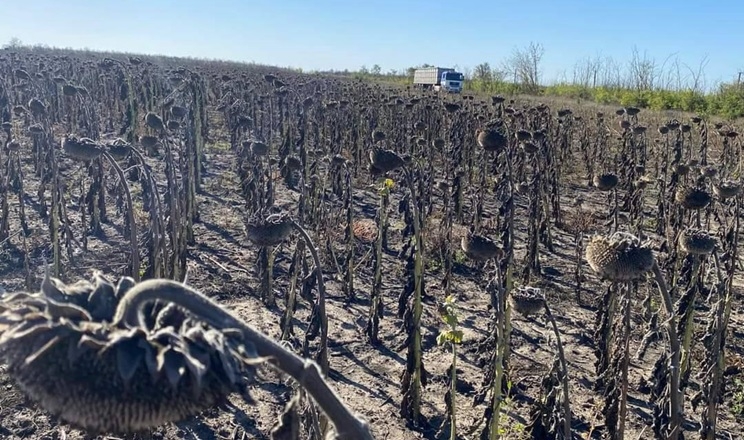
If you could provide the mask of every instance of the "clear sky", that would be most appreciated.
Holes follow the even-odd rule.
[[[485,62],[497,67],[517,48],[522,48],[534,41],[544,46],[543,78],[550,83],[565,74],[571,80],[574,64],[580,59],[600,55],[623,63],[631,57],[633,46],[661,64],[671,55],[695,69],[706,55],[708,62],[705,72],[707,84],[733,79],[744,66],[741,50],[744,45],[744,2],[733,0],[706,2],[686,0],[526,0],[518,1],[398,0],[224,0],[206,1],[184,0],[2,0],[0,10],[0,45],[17,36],[24,44],[46,44],[53,46],[226,59],[315,70],[353,70],[378,64],[384,72],[425,63],[464,69]]]

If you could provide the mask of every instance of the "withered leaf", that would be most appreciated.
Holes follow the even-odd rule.
[[[45,311],[55,318],[59,318],[63,317],[75,320],[87,321],[91,321],[92,319],[91,315],[83,308],[69,303],[62,303],[50,299],[47,301]]]
[[[188,349],[182,350],[178,350],[183,356],[186,366],[194,378],[198,387],[202,387],[202,380],[208,370],[210,361],[209,360],[209,355],[206,351],[202,350],[197,347],[189,347]]]
[[[296,394],[287,404],[279,419],[272,429],[270,434],[272,440],[294,440],[300,438],[300,424],[301,418],[298,411],[299,403],[299,394]]]
[[[144,354],[144,358],[147,369],[150,374],[153,381],[157,380],[159,375],[155,349],[148,341],[144,339],[140,339],[138,342],[138,346],[143,350]]]
[[[184,360],[181,354],[172,349],[167,349],[160,352],[158,358],[159,364],[162,364],[167,379],[172,387],[175,389],[186,371]]]
[[[127,383],[131,380],[137,370],[144,355],[143,350],[138,345],[138,340],[134,339],[130,339],[116,344],[116,348],[117,368],[124,382]]]

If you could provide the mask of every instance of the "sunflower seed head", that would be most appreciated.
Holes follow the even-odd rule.
[[[198,321],[198,316],[173,316],[185,313],[167,304],[146,315],[146,327],[121,328],[108,324],[111,303],[116,306],[123,295],[136,284],[131,278],[123,278],[113,285],[101,272],[95,272],[90,280],[67,285],[49,275],[47,269],[40,293],[21,292],[0,297],[0,359],[21,390],[52,414],[73,425],[92,432],[129,433],[190,417],[224,400],[229,393],[242,390],[255,377],[256,365],[261,362],[251,342],[243,340],[242,333],[228,330],[229,335]],[[155,404],[159,411],[151,411]]]
[[[681,233],[678,241],[681,249],[685,252],[692,255],[708,255],[712,254],[717,243],[716,239],[704,230],[696,229],[687,229]]]
[[[510,305],[519,313],[526,317],[539,312],[544,308],[545,302],[545,298],[540,288],[525,286],[521,286],[510,291]]]
[[[741,184],[738,182],[730,180],[726,180],[717,184],[713,186],[713,192],[719,199],[724,200],[732,198],[737,196],[741,191]]]
[[[609,191],[613,189],[618,185],[619,181],[618,176],[613,173],[606,173],[595,176],[593,180],[593,185],[601,191]]]
[[[165,126],[163,121],[160,116],[152,112],[148,112],[145,116],[145,122],[147,126],[154,130],[159,131],[165,131]]]
[[[602,277],[614,282],[625,282],[639,279],[647,272],[651,270],[655,261],[653,252],[647,244],[643,244],[637,236],[623,232],[617,232],[610,236],[594,236],[586,248],[586,258],[592,269]]]
[[[711,194],[705,189],[701,187],[691,186],[683,186],[678,189],[675,194],[675,201],[686,209],[693,210],[700,210],[706,208],[712,200]]]
[[[476,261],[483,261],[495,258],[500,258],[503,254],[503,250],[491,239],[481,235],[469,233],[461,238],[461,248],[467,257]]]
[[[247,238],[256,245],[264,247],[277,245],[283,242],[291,233],[294,227],[293,221],[289,215],[285,213],[276,213],[266,216],[261,210],[245,221],[245,229]]]

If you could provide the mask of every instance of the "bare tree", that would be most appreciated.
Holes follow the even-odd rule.
[[[573,73],[573,83],[589,88],[597,87],[599,81],[601,81],[600,74],[603,62],[600,56],[588,57],[578,61],[574,66]]]
[[[624,79],[621,65],[615,61],[612,57],[608,56],[601,63],[599,70],[600,79],[599,84],[605,87],[612,88],[629,87],[629,82]]]
[[[491,77],[493,82],[499,84],[504,82],[506,77],[506,73],[503,69],[499,69],[495,67],[494,66],[491,70]]]
[[[656,71],[656,77],[660,80],[654,83],[655,88],[659,88],[667,90],[680,90],[682,87],[682,79],[679,62],[679,58],[677,54],[670,54]],[[663,84],[659,83],[663,80]]]
[[[579,85],[584,87],[588,87],[590,82],[589,78],[590,76],[590,70],[589,66],[590,60],[589,58],[585,58],[578,61],[574,64],[573,71],[573,78],[572,80],[573,84]]]
[[[473,73],[471,68],[467,67],[465,67],[462,71],[463,75],[466,80],[469,80],[473,78]],[[459,68],[455,67],[453,68],[457,71],[459,71]]]
[[[696,69],[694,70],[689,66],[685,64],[684,67],[687,68],[690,74],[690,82],[689,87],[692,91],[701,93],[706,89],[705,69],[709,61],[708,57],[706,54],[700,61]]]
[[[652,90],[657,77],[657,69],[655,59],[649,58],[645,50],[642,56],[639,53],[638,48],[634,45],[632,52],[632,56],[629,64],[632,86],[638,90]]]
[[[528,46],[522,49],[515,49],[507,62],[508,71],[512,72],[514,76],[515,82],[520,84],[529,92],[537,92],[539,88],[540,74],[541,76],[540,67],[544,53],[544,49],[542,45],[531,41]]]

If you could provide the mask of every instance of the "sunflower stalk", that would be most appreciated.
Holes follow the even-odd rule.
[[[300,241],[296,245],[291,265],[289,270],[290,274],[290,280],[285,309],[281,324],[282,332],[281,340],[288,340],[293,332],[293,318],[297,303],[298,280],[302,267],[301,261],[304,257],[305,241]]]
[[[445,396],[445,403],[447,408],[448,420],[443,421],[440,431],[440,436],[443,431],[448,421],[449,423],[449,440],[457,440],[457,406],[456,402],[457,390],[457,346],[462,343],[463,337],[463,332],[458,329],[459,320],[456,305],[456,301],[454,297],[450,296],[445,298],[444,302],[439,305],[438,310],[442,321],[446,324],[447,328],[443,329],[437,337],[437,344],[441,346],[449,345],[451,350],[452,362],[450,367],[449,388]]]
[[[568,365],[566,361],[563,345],[560,337],[560,333],[556,321],[546,300],[544,302],[545,312],[548,320],[551,324],[556,341],[558,358],[561,369],[561,379],[563,395],[562,403],[563,405],[563,440],[569,440],[572,438],[571,433],[571,414],[569,392],[569,386]]]
[[[496,260],[496,277],[492,301],[496,320],[493,330],[495,345],[492,357],[492,366],[493,376],[489,385],[491,396],[490,408],[486,413],[487,424],[485,434],[489,440],[496,440],[500,438],[500,414],[503,398],[502,394],[505,374],[504,370],[510,356],[511,310],[506,300],[513,288],[514,234],[514,195],[514,175],[513,166],[514,146],[510,145],[505,152],[506,170],[505,181],[508,200],[501,209],[507,220],[501,227],[501,238],[504,251],[503,259]]]
[[[717,252],[713,253],[718,281],[715,287],[719,295],[713,310],[713,319],[710,324],[707,334],[702,338],[706,349],[706,358],[703,367],[707,367],[703,384],[703,392],[704,406],[700,417],[701,427],[700,432],[702,440],[715,440],[719,405],[722,400],[721,392],[723,387],[726,364],[725,333],[729,320],[731,308],[734,296],[730,284],[723,276]]]
[[[354,278],[354,241],[353,224],[354,220],[353,211],[352,183],[351,172],[347,167],[344,167],[345,174],[344,177],[344,206],[346,223],[344,241],[345,239],[345,256],[344,260],[345,270],[343,289],[349,303],[355,299]]]
[[[382,279],[383,257],[384,239],[386,227],[388,220],[389,195],[393,187],[393,181],[390,179],[385,179],[378,192],[380,200],[376,218],[377,222],[377,235],[374,245],[374,276],[368,316],[368,320],[365,332],[369,341],[373,345],[379,344],[379,322],[383,315],[382,290]]]
[[[406,178],[409,188],[411,209],[413,213],[414,245],[414,267],[413,271],[414,285],[412,311],[412,339],[409,347],[409,351],[413,358],[413,368],[411,372],[410,387],[408,391],[410,395],[410,414],[413,422],[418,425],[421,414],[422,386],[424,372],[422,361],[421,319],[423,308],[422,298],[423,294],[423,259],[424,247],[419,205],[415,185],[415,176],[412,168],[404,167]],[[405,401],[408,396],[404,396]]]
[[[682,427],[682,416],[683,412],[680,385],[680,360],[681,348],[677,333],[677,329],[676,316],[673,305],[664,276],[658,264],[655,261],[652,268],[654,277],[659,289],[667,315],[667,328],[670,344],[671,356],[669,368],[670,372],[669,394],[670,398],[670,428],[668,436],[668,440],[678,440]]]
[[[681,327],[679,331],[681,334],[682,344],[681,351],[681,378],[685,381],[689,374],[690,366],[692,340],[694,324],[693,317],[694,317],[695,303],[699,294],[699,288],[698,279],[702,263],[702,256],[692,256],[693,260],[692,275],[690,279],[690,284],[686,292],[679,300],[679,307],[677,313]]]
[[[244,339],[252,343],[259,357],[268,359],[269,363],[299,382],[320,407],[335,427],[337,440],[373,440],[367,424],[352,414],[325,380],[321,368],[314,362],[300,357],[286,349],[276,341],[266,336],[226,311],[219,305],[201,293],[183,284],[165,279],[152,279],[138,283],[129,290],[121,300],[113,321],[113,325],[129,327],[146,326],[144,315],[144,306],[155,301],[174,304],[192,313],[200,319],[219,329],[234,328],[239,329]],[[314,248],[309,245],[312,254]]]
[[[116,162],[114,158],[106,151],[101,154],[107,159],[118,176],[120,184],[125,195],[127,215],[129,225],[130,257],[130,271],[132,278],[136,281],[140,281],[140,271],[139,250],[137,236],[137,228],[134,216],[134,208],[130,190],[123,171]]]
[[[299,232],[303,239],[313,259],[315,266],[314,272],[316,276],[318,287],[318,296],[317,301],[313,308],[311,322],[315,319],[319,322],[320,330],[320,346],[316,355],[317,362],[320,366],[323,375],[327,375],[329,371],[328,348],[328,323],[326,311],[326,295],[325,286],[322,273],[322,268],[319,255],[314,242],[305,228],[295,221],[291,221],[293,228]]]

